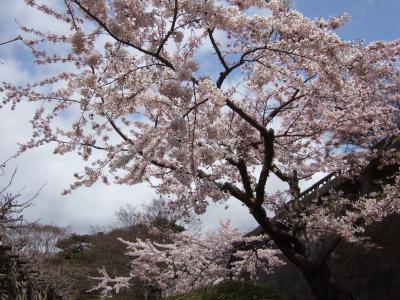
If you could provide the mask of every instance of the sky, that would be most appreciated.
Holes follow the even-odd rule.
[[[82,188],[66,196],[61,196],[61,191],[73,181],[72,174],[82,168],[82,163],[77,155],[56,156],[52,154],[52,147],[47,145],[27,152],[8,163],[5,175],[0,177],[0,187],[16,167],[18,170],[13,186],[16,191],[24,187],[23,196],[27,198],[34,194],[44,185],[38,197],[34,199],[32,205],[23,214],[27,220],[62,226],[69,226],[71,231],[82,233],[88,232],[91,225],[107,226],[115,221],[115,209],[126,204],[139,205],[151,200],[157,194],[144,184],[133,186],[105,185],[98,183],[89,188]],[[343,39],[369,42],[375,40],[389,40],[400,38],[400,22],[397,15],[400,10],[400,0],[293,0],[291,5],[310,18],[327,17],[345,13],[351,16],[350,22],[337,32]],[[31,129],[28,121],[34,109],[33,105],[20,105],[15,112],[6,107],[0,110],[0,163],[13,155],[18,149],[17,143],[25,141],[30,137]],[[57,70],[57,66],[43,68],[39,70],[31,67],[31,59],[29,53],[24,50],[21,44],[14,43],[0,46],[0,81],[9,81],[23,83],[43,77],[50,71]],[[25,6],[23,0],[1,0],[0,23],[0,43],[20,35],[17,22],[45,29],[56,26],[53,20],[44,16]],[[216,228],[221,218],[229,218],[235,226],[244,231],[251,229],[255,225],[246,209],[237,201],[231,199],[228,211],[221,207],[211,206],[202,218],[203,225],[208,228]],[[271,184],[276,187],[281,186],[275,178]],[[61,32],[67,28],[56,28]],[[305,187],[311,183],[303,183]]]

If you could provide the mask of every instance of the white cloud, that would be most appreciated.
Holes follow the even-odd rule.
[[[127,203],[136,203],[140,204],[144,201],[148,201],[155,196],[154,192],[144,184],[133,186],[124,186],[96,184],[91,188],[81,188],[71,195],[61,196],[61,192],[73,181],[73,173],[82,169],[83,163],[76,155],[56,156],[52,154],[52,145],[47,145],[27,152],[16,159],[9,162],[7,170],[9,176],[14,167],[18,167],[18,172],[13,185],[13,189],[18,190],[25,185],[24,198],[26,199],[35,194],[38,189],[46,182],[46,185],[32,204],[24,213],[26,219],[30,221],[39,220],[44,223],[50,223],[65,226],[71,226],[72,230],[79,232],[86,232],[91,225],[105,225],[114,221],[114,212],[118,207]],[[61,70],[65,71],[65,65],[52,65],[35,69],[31,68],[29,54],[21,43],[12,43],[0,48],[0,81],[8,81],[18,84],[23,84],[29,81],[35,81]],[[29,140],[31,133],[31,127],[29,120],[38,106],[34,103],[24,103],[11,112],[7,106],[0,111],[0,137],[1,157],[2,161],[15,154],[18,149],[17,143]],[[0,33],[2,37],[12,38],[19,35],[19,25],[13,21],[15,19],[27,26],[30,26],[44,30],[53,29],[65,31],[64,27],[52,19],[24,5],[22,1],[16,1],[6,0],[2,5]],[[0,178],[0,183],[4,183],[8,180],[7,175]],[[58,121],[67,123],[69,119],[65,118]]]
[[[15,190],[26,185],[24,194],[28,197],[34,194],[45,183],[45,187],[34,201],[32,206],[24,213],[26,218],[31,221],[39,220],[44,223],[50,223],[65,226],[71,226],[72,230],[82,233],[88,231],[91,225],[106,225],[114,220],[114,212],[118,207],[127,203],[139,205],[155,196],[154,192],[144,184],[133,186],[104,185],[99,183],[90,188],[82,188],[76,191],[71,195],[61,196],[61,191],[73,181],[73,173],[82,169],[84,163],[74,154],[59,156],[52,155],[52,145],[48,145],[26,152],[16,160],[9,162],[8,175],[15,166],[18,166],[18,173],[14,183]],[[18,106],[16,111],[11,112],[8,108],[0,110],[0,132],[1,162],[16,152],[18,148],[17,143],[25,141],[30,137],[31,131],[29,120],[37,105],[24,103]],[[50,72],[55,72],[65,67],[60,65],[54,65],[33,71],[29,64],[30,57],[21,57],[28,54],[21,50],[25,47],[21,44],[14,43],[0,48],[0,59],[4,64],[0,64],[0,81],[5,80],[20,84],[30,81],[36,81],[38,77],[46,76]],[[8,0],[3,0],[2,4],[0,32],[2,37],[11,38],[19,35],[18,26],[13,20],[15,19],[28,25],[47,30],[48,28],[64,30],[57,22],[25,6],[22,1]],[[256,226],[247,209],[236,200],[228,201],[229,209],[225,210],[223,206],[211,205],[209,211],[201,218],[206,226],[213,229],[218,225],[221,218],[230,218],[234,224],[244,231]],[[276,188],[282,187],[281,183],[272,177],[272,185]],[[8,176],[2,176],[0,180],[0,185],[5,182]],[[58,121],[68,123],[68,117]],[[223,44],[225,38],[217,34]],[[206,51],[210,51],[210,45],[205,45]]]

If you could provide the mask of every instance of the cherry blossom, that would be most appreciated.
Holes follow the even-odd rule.
[[[390,137],[399,136],[398,116],[400,40],[375,42],[368,44],[343,40],[333,31],[345,23],[349,16],[311,20],[289,6],[285,0],[255,1],[204,1],[182,0],[169,1],[149,0],[145,1],[65,0],[65,7],[56,9],[28,0],[26,4],[69,25],[70,33],[42,32],[32,28],[22,27],[21,39],[32,52],[33,62],[39,65],[58,64],[74,65],[74,71],[52,75],[48,78],[22,86],[7,82],[2,83],[3,105],[13,109],[24,102],[35,102],[41,105],[32,119],[33,132],[30,140],[21,144],[20,152],[52,142],[55,154],[78,153],[87,164],[83,171],[75,173],[75,181],[63,193],[69,193],[80,186],[90,186],[99,180],[131,185],[145,181],[149,182],[159,194],[171,196],[171,210],[192,210],[200,214],[206,211],[211,201],[222,203],[232,197],[243,203],[279,251],[291,262],[301,269],[318,299],[335,299],[337,294],[350,296],[335,284],[326,261],[340,241],[362,241],[360,221],[365,225],[398,211],[398,179],[385,182],[383,190],[366,192],[355,200],[333,192],[325,202],[333,205],[321,205],[319,199],[304,205],[300,200],[299,181],[320,172],[340,172],[344,177],[362,178],[362,172],[373,161],[378,162],[377,169],[400,164],[397,151],[380,151],[373,146]],[[183,234],[168,246],[152,246],[145,241],[127,245],[130,251],[139,252],[139,245],[146,250],[141,254],[173,251],[183,238],[195,241]],[[288,184],[288,190],[271,196],[266,193],[272,174]],[[311,243],[331,235],[338,236],[320,254],[313,253]],[[265,15],[250,15],[245,11],[252,6],[265,9],[270,13]],[[66,113],[73,116],[69,126],[60,125],[59,119]],[[214,67],[203,71],[203,59],[212,59]],[[189,259],[184,263],[197,270],[196,262]],[[50,42],[58,47],[46,47]]]
[[[204,233],[197,236],[184,232],[167,235],[172,242],[157,243],[157,242],[139,240],[132,242],[121,240],[127,247],[127,255],[133,258],[130,267],[131,271],[128,277],[111,278],[104,269],[99,270],[102,276],[96,279],[101,280],[96,288],[102,290],[103,295],[108,295],[113,291],[117,292],[121,288],[128,288],[132,282],[139,282],[144,285],[161,290],[167,295],[180,293],[193,289],[215,284],[223,280],[241,278],[245,273],[248,277],[256,276],[258,270],[264,269],[267,262],[269,270],[284,263],[278,256],[280,252],[275,249],[245,249],[252,243],[259,242],[263,243],[267,240],[266,236],[243,238],[241,233],[230,226],[229,222],[222,222],[218,231]],[[233,250],[234,243],[238,246]]]

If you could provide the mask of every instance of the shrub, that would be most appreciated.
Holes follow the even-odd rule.
[[[272,289],[269,285],[263,284],[258,284],[251,282],[247,282],[227,281],[214,286],[191,292],[187,294],[171,297],[166,300],[278,300],[282,299],[277,292]]]

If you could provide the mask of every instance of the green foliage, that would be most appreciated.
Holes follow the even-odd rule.
[[[269,285],[250,282],[227,281],[217,285],[199,290],[186,294],[173,297],[170,297],[166,300],[278,300],[282,299]]]

